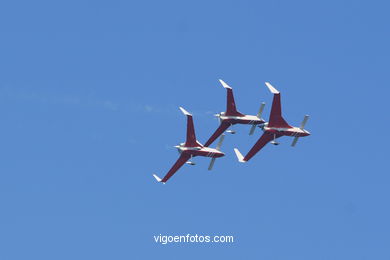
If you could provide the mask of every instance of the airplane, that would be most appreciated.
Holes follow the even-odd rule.
[[[220,149],[225,135],[222,135],[215,149],[203,146],[196,138],[195,132],[192,115],[183,108],[179,107],[183,114],[187,116],[187,128],[186,139],[185,143],[179,143],[181,144],[174,147],[178,149],[180,154],[179,158],[168,172],[163,179],[159,178],[156,174],[152,174],[157,181],[165,184],[177,171],[180,167],[184,165],[185,163],[191,165],[195,165],[195,163],[191,161],[193,157],[199,156],[208,157],[212,158],[209,165],[208,170],[212,170],[216,158],[224,157],[225,153],[221,152]]]
[[[222,80],[219,80],[222,85],[227,91],[227,100],[226,111],[214,115],[219,118],[220,125],[213,134],[208,140],[205,144],[206,147],[211,145],[220,135],[224,133],[226,129],[235,124],[248,124],[252,125],[250,130],[249,135],[251,135],[255,132],[256,125],[260,125],[266,123],[261,117],[262,112],[265,105],[264,101],[261,105],[259,111],[257,115],[245,115],[237,111],[233,94],[232,88]],[[227,130],[228,133],[234,134],[237,133],[233,130]]]
[[[295,146],[299,138],[302,137],[309,136],[310,132],[304,129],[304,127],[309,117],[308,115],[305,115],[303,121],[299,127],[294,127],[289,125],[282,116],[281,107],[281,103],[280,92],[276,89],[268,82],[265,82],[266,85],[270,91],[270,92],[274,94],[273,101],[270,114],[269,122],[262,125],[263,134],[247,154],[245,158],[236,147],[234,150],[239,161],[243,163],[247,162],[269,142],[274,145],[278,145],[279,144],[276,139],[283,136],[289,136],[294,137],[293,141],[291,146]]]

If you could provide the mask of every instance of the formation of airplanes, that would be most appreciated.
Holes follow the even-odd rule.
[[[227,91],[227,98],[226,111],[215,115],[219,119],[220,125],[210,137],[203,146],[196,138],[193,120],[193,116],[182,107],[179,108],[187,118],[187,128],[186,141],[175,146],[181,155],[176,162],[162,179],[153,173],[154,178],[159,182],[166,183],[184,164],[195,165],[191,158],[198,156],[210,157],[211,159],[208,170],[212,169],[216,159],[226,155],[220,150],[225,136],[225,132],[233,134],[236,132],[231,127],[236,124],[251,125],[249,135],[252,135],[258,126],[263,132],[263,133],[247,154],[244,157],[236,147],[234,150],[239,162],[244,163],[248,161],[255,155],[268,143],[275,145],[279,144],[275,139],[285,136],[294,137],[291,146],[295,146],[300,137],[310,136],[310,132],[304,129],[309,116],[305,115],[300,127],[290,126],[282,116],[280,92],[268,82],[264,83],[273,95],[273,100],[268,122],[261,117],[265,105],[264,101],[261,105],[257,115],[249,115],[243,114],[237,110],[235,102],[232,88],[222,80],[218,80]],[[208,147],[217,140],[219,138],[216,148]]]

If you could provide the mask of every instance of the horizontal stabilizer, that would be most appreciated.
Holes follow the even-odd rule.
[[[188,116],[192,116],[190,113],[183,108],[181,107],[179,107],[181,111],[182,111],[184,115]]]
[[[309,115],[305,115],[305,116],[300,126],[300,129],[304,129],[305,124],[306,124],[309,117]]]
[[[219,79],[220,82],[225,89],[232,89],[228,84],[223,81],[224,80]]]
[[[275,94],[279,94],[280,92],[272,86],[269,82],[265,82],[266,85],[269,89],[271,93]]]
[[[165,184],[166,183],[161,181],[163,180],[160,178],[155,174],[153,174],[153,177],[159,182],[161,182]]]
[[[258,112],[257,117],[261,118],[262,114],[263,111],[265,106],[265,102],[262,102]]]
[[[249,135],[252,135],[254,133],[256,126],[254,123],[250,129]]]
[[[216,150],[220,151],[220,149],[222,145],[223,141],[225,137],[225,136],[223,133],[220,138],[218,144],[217,142]]]
[[[247,161],[245,161],[243,156],[237,148],[234,148],[234,150],[239,162],[245,163]]]
[[[299,138],[297,135],[296,138],[295,136],[291,145],[292,147],[296,147],[295,146]]]
[[[209,165],[208,170],[212,170],[213,167],[215,162],[216,158],[212,158]]]

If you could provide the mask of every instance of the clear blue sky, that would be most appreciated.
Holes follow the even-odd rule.
[[[388,146],[389,48],[390,44],[388,3],[383,1],[223,1],[8,1],[0,3],[0,259],[65,259],[290,259],[302,260],[321,259],[389,259],[390,230]],[[208,159],[197,157],[195,167],[186,165],[165,185],[156,184],[152,172],[163,176],[178,156],[174,146],[185,139],[185,118],[178,109],[180,105],[193,113],[198,139],[203,143],[219,124],[211,114],[225,109],[225,92],[218,82],[220,77],[234,88],[238,109],[245,113],[256,113],[261,101],[267,102],[264,117],[268,118],[272,96],[263,84],[268,80],[281,91],[285,119],[298,126],[306,113],[312,115],[306,127],[313,135],[300,140],[296,148],[290,148],[291,138],[283,137],[279,147],[268,146],[246,165],[237,163],[233,150],[234,146],[246,153],[260,135],[248,136],[249,126],[236,126],[237,135],[228,135],[223,146],[226,156],[216,162],[214,172],[207,172]],[[186,234],[235,235],[235,244],[156,244],[152,236],[161,234],[178,235]]]

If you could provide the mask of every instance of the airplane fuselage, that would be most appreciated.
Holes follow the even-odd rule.
[[[225,154],[222,152],[214,148],[206,147],[187,147],[182,144],[178,145],[180,146],[176,146],[180,153],[183,153],[191,155],[192,157],[196,156],[200,156],[207,157],[216,158],[223,157]]]
[[[307,131],[298,127],[286,128],[280,128],[264,126],[263,131],[277,135],[277,137],[283,136],[300,137],[304,137],[310,135],[310,132]]]
[[[220,116],[221,121],[230,123],[231,124],[245,124],[256,125],[265,123],[266,122],[262,119],[258,117],[253,115],[235,116],[229,116],[222,112]]]

